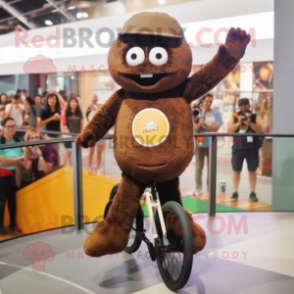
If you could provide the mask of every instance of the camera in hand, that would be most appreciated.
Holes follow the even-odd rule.
[[[198,116],[200,112],[200,109],[194,109],[192,113],[193,116]]]
[[[194,116],[198,116],[200,114],[202,107],[202,100],[198,105],[196,104],[193,105],[193,109],[192,114]]]
[[[241,114],[245,116],[245,117],[242,118],[241,121],[244,122],[248,120],[248,118],[251,119],[252,113],[251,111],[247,110],[248,111],[244,111],[246,112]]]

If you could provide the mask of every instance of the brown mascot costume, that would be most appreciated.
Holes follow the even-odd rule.
[[[88,234],[84,242],[84,250],[87,255],[98,257],[110,252],[116,253],[123,251],[126,246],[133,221],[140,204],[140,197],[151,181],[155,181],[161,205],[168,201],[175,201],[182,205],[179,187],[179,178],[192,158],[194,147],[193,130],[191,110],[189,104],[194,100],[202,96],[218,84],[238,63],[243,56],[247,45],[250,40],[250,35],[240,29],[230,28],[225,44],[221,45],[213,59],[200,70],[188,78],[192,64],[192,54],[179,23],[167,14],[143,12],[132,16],[124,25],[121,32],[110,48],[108,59],[109,69],[113,78],[122,88],[116,92],[110,97],[96,114],[83,132],[77,137],[76,142],[86,148],[90,146],[102,138],[111,127],[115,125],[114,138],[114,154],[118,164],[122,171],[122,177],[119,188],[106,218],[97,223],[93,231]],[[189,219],[193,235],[193,244],[195,253],[203,249],[206,242],[206,236],[204,231],[200,226],[193,222],[192,215],[186,210]],[[167,229],[172,229],[176,234],[180,235],[179,223],[169,216],[166,220]]]

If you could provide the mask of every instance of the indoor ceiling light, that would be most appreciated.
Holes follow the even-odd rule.
[[[49,26],[53,25],[52,21],[50,20],[45,20],[45,24]]]
[[[158,0],[158,3],[162,5],[165,4],[166,1],[164,0]]]
[[[88,17],[88,13],[84,12],[78,12],[76,15],[77,18],[79,19],[83,18],[87,18]]]
[[[71,10],[72,10],[76,8],[75,6],[70,6],[66,9]]]

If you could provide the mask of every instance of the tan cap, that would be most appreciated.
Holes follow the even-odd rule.
[[[177,20],[165,13],[151,12],[143,12],[134,15],[129,19],[125,23],[119,35],[132,34],[137,34],[148,35],[152,34],[156,35],[177,38],[183,38],[184,36],[183,31],[180,25]]]

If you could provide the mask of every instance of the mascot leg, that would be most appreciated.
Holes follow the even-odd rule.
[[[178,202],[182,207],[183,205],[181,199],[180,191],[179,186],[179,177],[167,182],[156,183],[157,190],[159,194],[160,202],[161,200],[161,205],[169,201],[174,201]],[[193,221],[192,215],[189,211],[185,210],[189,220],[193,236],[193,241],[194,253],[201,251],[204,247],[206,243],[206,234],[204,230],[198,224]],[[173,213],[168,213],[165,220],[167,230],[171,229],[178,235],[183,235],[181,230],[180,225]]]
[[[119,188],[108,213],[107,217],[103,220],[98,222],[93,230],[87,236],[84,242],[83,248],[85,253],[90,256],[97,257],[109,254],[117,253],[123,251],[127,244],[133,221],[140,204],[139,200],[146,186],[147,185],[142,184],[123,174]]]

